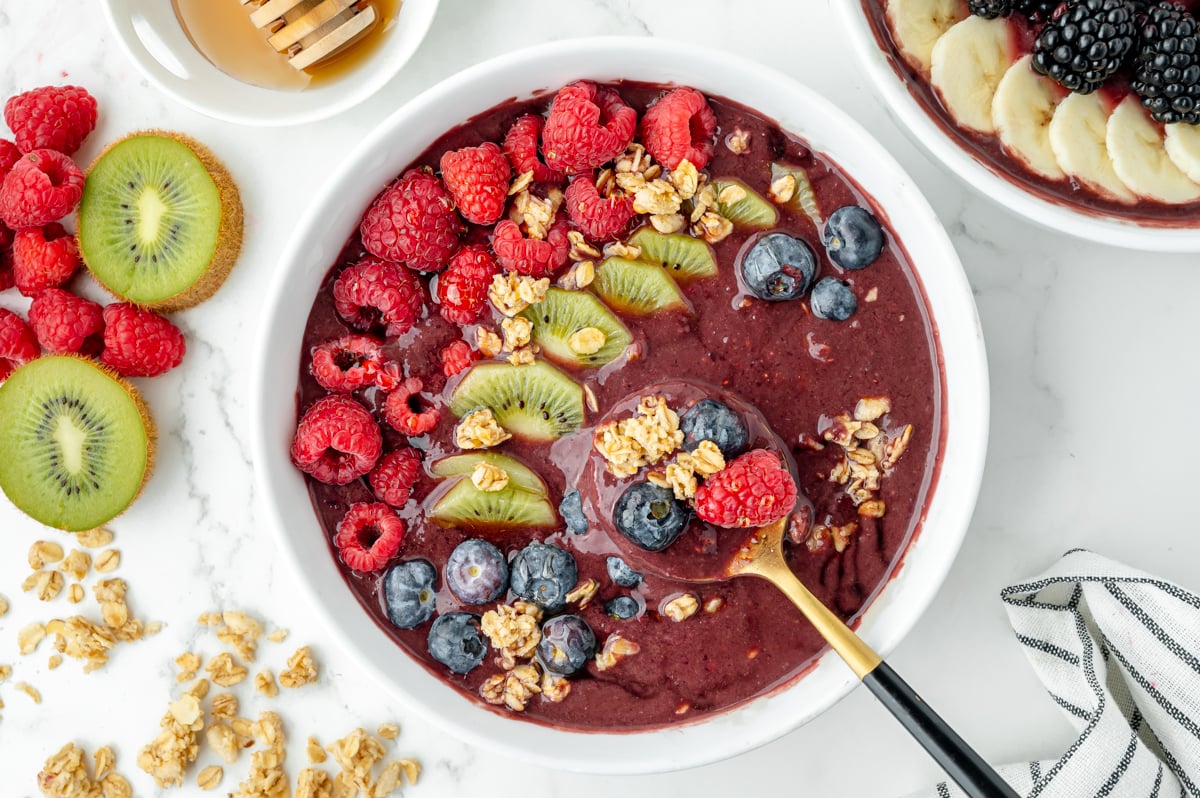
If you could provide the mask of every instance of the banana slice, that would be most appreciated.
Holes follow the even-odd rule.
[[[932,51],[930,82],[938,90],[944,104],[960,127],[986,134],[995,133],[995,126],[992,115],[992,102],[1000,81],[1013,62],[1009,24],[1004,18],[989,19],[971,16],[954,25],[936,43]]]
[[[1022,163],[1033,172],[1050,180],[1061,180],[1066,176],[1060,167],[1050,143],[1048,128],[1057,107],[1066,94],[1054,81],[1033,71],[1031,66],[1032,56],[1026,55],[1008,68],[998,85],[992,102],[991,113],[999,139],[1010,156]]]
[[[967,17],[970,13],[963,0],[889,0],[886,12],[895,42],[911,66],[927,73],[931,65],[931,54],[937,40],[954,25]]]
[[[1200,183],[1200,125],[1195,125],[1180,123],[1172,123],[1165,126],[1166,132],[1165,149],[1172,162],[1194,182]]]
[[[1058,106],[1048,128],[1049,141],[1060,168],[1075,181],[1107,199],[1125,204],[1134,204],[1138,198],[1117,175],[1106,142],[1109,114],[1108,106],[1099,92],[1086,95],[1071,93]]]
[[[1164,149],[1164,137],[1142,107],[1136,95],[1130,94],[1117,107],[1109,118],[1106,135],[1106,142],[1117,175],[1136,195],[1168,204],[1178,204],[1200,200],[1200,184],[1192,181],[1171,160]]]

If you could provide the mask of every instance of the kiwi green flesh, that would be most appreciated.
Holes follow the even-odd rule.
[[[660,266],[674,279],[684,282],[692,279],[714,277],[718,272],[717,262],[709,245],[704,241],[688,235],[662,234],[649,227],[643,227],[632,236],[629,243],[640,248],[639,260]]]
[[[580,428],[584,420],[584,399],[581,385],[549,364],[539,360],[531,364],[519,366],[497,361],[479,363],[472,367],[454,389],[450,402],[451,413],[460,418],[478,409],[490,408],[500,425],[513,434],[533,441],[550,441]]]
[[[811,183],[806,172],[803,168],[789,164],[781,163],[772,163],[772,182],[790,174],[796,182],[796,190],[792,197],[786,204],[790,207],[797,209],[804,213],[819,231],[824,226],[824,218]]]
[[[430,517],[445,524],[484,531],[502,527],[551,527],[557,524],[556,512],[546,497],[515,488],[512,483],[499,491],[481,491],[467,478],[463,478],[453,485],[448,492],[436,502],[430,512]]]
[[[735,225],[763,229],[774,227],[778,221],[778,210],[766,199],[740,180],[734,179],[714,180],[714,188],[718,197],[718,212]],[[721,202],[719,198],[722,191],[733,184],[745,191],[745,196],[736,202],[728,203]]]
[[[14,373],[0,387],[0,440],[4,441],[4,456],[0,458],[0,487],[16,507],[43,524],[70,531],[88,530],[107,522],[127,508],[138,495],[149,464],[150,435],[139,404],[124,385],[87,360],[68,357],[47,357],[32,361]]]
[[[433,463],[431,470],[434,475],[445,478],[470,475],[478,464],[483,463],[502,469],[508,474],[509,480],[508,485],[518,490],[544,497],[548,495],[547,487],[541,478],[534,470],[515,458],[494,452],[469,452],[439,459]]]
[[[603,262],[597,271],[592,288],[608,305],[619,312],[634,315],[649,315],[665,311],[689,311],[690,307],[677,284],[661,267],[648,263],[617,257],[610,257]]]
[[[219,188],[197,155],[183,143],[160,135],[133,136],[111,147],[93,166],[87,176],[79,213],[79,242],[84,261],[97,279],[114,294],[136,303],[157,304],[185,292],[202,279],[216,255],[222,210]]]
[[[549,288],[543,301],[525,310],[521,314],[533,324],[532,338],[552,360],[571,366],[598,367],[613,361],[623,353],[632,340],[630,333],[612,312],[594,295],[588,292]],[[570,348],[569,339],[575,332],[589,327],[596,328],[605,335],[605,343],[597,352],[589,354],[579,354]]]

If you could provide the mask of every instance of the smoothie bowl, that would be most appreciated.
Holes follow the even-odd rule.
[[[553,767],[602,772],[650,772],[699,765],[760,746],[812,718],[850,691],[855,679],[783,598],[756,580],[697,586],[657,576],[644,558],[718,550],[747,527],[791,514],[789,562],[802,579],[882,653],[894,648],[937,591],[967,527],[981,476],[987,429],[986,363],[970,289],[944,231],[913,184],[881,147],[831,104],[776,72],[717,54],[700,63],[669,43],[607,38],[559,43],[516,53],[465,71],[417,98],[366,138],[317,200],[287,250],[267,304],[254,384],[255,460],[282,549],[336,639],[402,700],[464,739]]]
[[[856,0],[839,4],[845,26],[880,94],[917,141],[968,183],[1006,207],[1047,228],[1114,245],[1168,252],[1200,251],[1200,61],[1193,1],[1181,0],[1140,4],[1123,0]]]

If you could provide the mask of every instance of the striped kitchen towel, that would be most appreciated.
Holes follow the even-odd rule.
[[[1200,598],[1193,592],[1085,550],[1072,550],[1039,578],[1005,588],[1001,594],[1017,637],[1051,697],[1079,732],[1078,738],[1059,759],[1000,767],[999,771],[1021,795],[1030,798],[1150,798],[1200,798]],[[965,794],[952,783],[943,783],[918,795],[922,798],[957,798]]]

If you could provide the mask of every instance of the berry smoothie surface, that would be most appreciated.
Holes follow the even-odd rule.
[[[349,239],[312,304],[300,354],[298,408],[302,415],[331,392],[314,375],[314,352],[349,335],[372,335],[379,347],[334,353],[339,369],[360,371],[347,397],[367,411],[334,407],[326,417],[372,418],[382,433],[382,449],[368,441],[353,470],[412,446],[420,456],[409,491],[402,490],[412,454],[397,459],[382,477],[359,476],[339,486],[307,477],[313,506],[349,589],[396,646],[395,657],[411,657],[484,707],[524,720],[568,729],[632,731],[693,722],[786,686],[802,676],[825,643],[775,587],[751,578],[699,586],[661,578],[615,559],[628,546],[612,517],[617,500],[634,484],[664,483],[664,468],[695,448],[694,439],[648,465],[619,468],[599,450],[597,428],[605,420],[632,418],[659,399],[679,420],[708,398],[727,408],[746,434],[727,459],[764,448],[793,475],[798,494],[789,532],[788,560],[798,577],[845,620],[858,615],[900,565],[906,546],[918,532],[934,485],[944,436],[944,384],[938,340],[920,284],[884,214],[837,165],[750,109],[710,95],[711,120],[692,107],[693,155],[705,162],[698,179],[724,197],[705,231],[690,217],[703,192],[682,202],[680,235],[709,243],[716,273],[677,282],[681,297],[655,312],[639,313],[616,295],[631,283],[602,279],[638,255],[623,243],[673,220],[635,211],[627,221],[576,217],[577,208],[551,208],[551,232],[621,227],[606,238],[573,235],[571,259],[550,255],[550,283],[604,298],[630,337],[622,353],[599,368],[553,359],[553,342],[536,338],[540,304],[531,307],[536,343],[494,353],[486,342],[505,340],[504,317],[493,303],[471,303],[470,273],[457,275],[463,296],[437,285],[448,277],[397,266],[420,289],[415,322],[401,334],[387,333],[385,319],[357,317],[355,328],[335,306],[334,288],[343,272],[369,257],[359,233]],[[534,360],[515,369],[534,370],[551,363],[586,398],[579,428],[539,441],[516,433],[485,451],[518,460],[534,474],[508,468],[506,489],[487,492],[488,468],[448,476],[436,463],[462,453],[464,414],[456,389],[484,365]],[[599,87],[597,105],[626,104],[637,113],[638,133],[604,164],[594,161],[613,145],[598,134],[589,138],[573,179],[597,181],[600,196],[621,196],[603,170],[644,141],[666,87],[622,83]],[[446,167],[445,153],[503,141],[518,118],[551,114],[552,95],[529,101],[504,103],[445,133],[411,165],[437,177]],[[883,250],[863,269],[836,266],[821,235],[827,219],[845,205],[863,208],[883,227]],[[540,181],[523,201],[520,170],[513,167],[504,219],[514,218],[523,236],[537,240],[518,206],[553,196],[568,184],[543,162],[563,162],[542,140]],[[710,525],[694,514],[706,483],[722,477],[695,466],[700,494],[671,505],[687,524],[674,545],[705,546],[745,532]],[[769,272],[782,255],[760,252],[749,281],[742,264],[766,235],[782,232],[813,254],[809,268]],[[406,528],[396,549],[394,524],[368,529],[365,539],[338,533],[353,505],[387,501]],[[488,540],[509,563],[513,579],[486,602],[496,564],[490,548],[473,542],[459,552],[475,565],[448,578],[450,553],[470,539]],[[520,596],[567,593],[545,602],[524,628],[495,636],[496,619],[529,613]],[[491,255],[501,228],[471,221],[454,232],[463,242]],[[505,500],[522,495],[527,523],[494,518]],[[741,191],[720,194],[733,180],[778,214],[746,212]],[[487,217],[494,195],[458,201],[459,213]],[[481,173],[497,168],[491,148],[470,152]],[[783,165],[804,178],[798,186],[779,181]],[[452,495],[468,501],[455,517],[443,500]],[[570,556],[530,548],[534,541],[552,545]],[[621,112],[605,107],[599,123],[618,118]],[[508,405],[491,409],[503,428]],[[575,352],[596,346],[572,336]],[[342,448],[334,434],[316,445]]]

